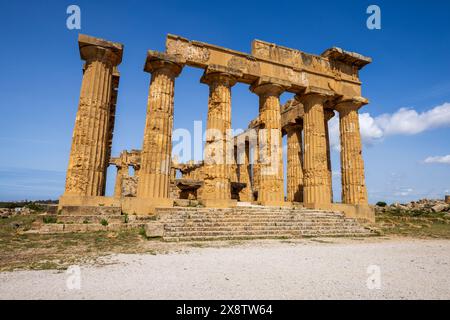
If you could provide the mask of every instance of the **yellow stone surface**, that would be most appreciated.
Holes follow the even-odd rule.
[[[112,157],[111,153],[120,74],[117,67],[122,60],[123,45],[87,35],[80,35],[78,40],[81,57],[85,62],[64,193],[60,200],[60,206],[118,206],[128,214],[154,214],[156,207],[171,207],[175,197],[185,196],[208,207],[224,208],[236,206],[237,201],[254,202],[267,206],[290,206],[293,202],[300,203],[309,208],[342,211],[348,216],[373,222],[373,210],[368,204],[358,113],[359,108],[368,102],[362,96],[358,71],[372,60],[356,53],[333,47],[318,55],[311,54],[259,40],[253,40],[250,54],[172,35],[167,35],[165,52],[148,50],[144,70],[151,74],[142,149],[122,152],[119,157]],[[205,70],[200,82],[209,86],[207,127],[208,131],[203,162],[180,164],[172,159],[172,140],[175,80],[185,65]],[[259,114],[249,125],[245,134],[254,134],[254,142],[247,138],[242,141],[227,134],[231,128],[232,88],[236,82],[248,84],[251,91],[259,97]],[[333,203],[332,176],[328,122],[337,112],[339,117],[341,149],[342,203]],[[116,165],[117,173],[113,197],[105,197],[107,165]],[[124,181],[129,179],[128,169],[131,165],[135,170],[134,194],[123,195]],[[287,135],[287,193],[285,201],[282,143],[282,135]],[[284,92],[295,93],[295,98],[281,107],[279,97]],[[177,171],[181,172],[181,180],[177,176]]]

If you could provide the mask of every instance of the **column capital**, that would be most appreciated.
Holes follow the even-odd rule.
[[[147,55],[146,61],[144,67],[144,71],[150,73],[157,71],[161,71],[166,73],[171,76],[176,77],[180,74],[185,62],[184,60],[178,56],[155,51],[151,50],[148,50]]]
[[[355,96],[353,97],[342,97],[338,100],[336,101],[334,107],[333,105],[333,109],[338,110],[336,111],[341,112],[347,110],[357,110],[363,106],[369,103],[369,100],[363,97],[359,96]]]
[[[242,75],[242,72],[234,69],[221,66],[217,65],[211,65],[206,68],[204,73],[199,82],[206,84],[211,85],[215,83],[220,83],[225,85],[229,87],[232,87]]]
[[[311,86],[306,88],[304,92],[300,94],[296,94],[294,98],[298,101],[304,104],[308,103],[309,102],[316,103],[320,103],[322,104],[329,100],[333,98],[336,94],[333,90],[328,90],[317,87],[315,87]]]
[[[278,97],[291,85],[290,82],[280,80],[268,77],[261,77],[250,86],[250,91],[260,96],[274,96]]]
[[[324,108],[324,117],[326,122],[327,120],[327,122],[332,119],[335,115],[335,113],[332,109],[326,108]]]
[[[285,132],[286,130],[286,133],[294,132],[303,129],[303,125],[299,123],[291,123],[282,128]]]
[[[123,51],[123,46],[122,44],[109,41],[103,39],[90,36],[82,34],[79,34],[78,41],[80,54],[80,58],[88,62],[92,61],[97,60],[105,61],[111,63],[114,67],[121,63],[122,59]]]

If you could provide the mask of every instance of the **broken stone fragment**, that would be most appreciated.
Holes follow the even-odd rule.
[[[436,205],[431,208],[433,212],[440,212],[445,211],[447,210],[449,206],[445,204],[438,204]]]
[[[164,232],[164,225],[158,222],[150,222],[152,223],[147,223],[144,228],[146,237],[150,238],[161,237],[163,236]]]

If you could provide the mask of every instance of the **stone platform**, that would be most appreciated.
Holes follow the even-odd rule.
[[[298,208],[251,206],[247,207],[240,206],[233,208],[222,209],[204,208],[161,208],[157,209],[158,220],[150,223],[151,230],[155,232],[155,236],[160,236],[166,241],[226,240],[237,239],[280,238],[295,238],[325,236],[365,236],[376,235],[370,229],[365,227],[352,218],[346,218],[343,213],[328,211],[313,210]]]
[[[129,215],[121,213],[118,207],[97,207],[92,210],[81,210],[75,207],[64,207],[56,214],[42,216],[42,221],[37,221],[29,233],[60,233],[106,231],[116,231],[139,228],[144,228],[148,237],[158,237],[165,241],[229,240],[236,239],[283,238],[360,236],[376,235],[370,228],[364,226],[354,219],[345,217],[344,213],[329,211],[308,209],[296,207],[268,207],[253,205],[230,208],[191,208],[187,207],[157,208],[155,215],[149,216]]]
[[[45,214],[41,215],[42,219],[34,222],[31,230],[26,233],[50,234],[57,233],[87,232],[106,231],[117,231],[129,229],[144,228],[150,221],[155,220],[156,216],[142,216],[123,214],[120,206],[64,206],[55,214]]]

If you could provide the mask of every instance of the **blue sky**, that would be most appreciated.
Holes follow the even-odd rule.
[[[142,71],[147,49],[164,50],[165,36],[170,33],[250,53],[251,40],[260,39],[318,55],[332,45],[373,57],[373,63],[362,69],[363,95],[370,99],[370,104],[361,109],[367,186],[371,203],[380,200],[403,202],[424,197],[441,197],[450,192],[450,156],[450,127],[450,100],[450,1],[277,1],[273,2],[251,1],[66,1],[2,1],[0,5],[0,25],[2,33],[0,88],[0,200],[56,198],[62,193],[80,87],[82,62],[79,57],[77,38],[79,32],[123,43],[125,47],[123,62],[119,67],[121,74],[113,150],[114,155],[124,149],[141,148],[150,75]],[[194,120],[206,121],[208,87],[198,82],[203,71],[186,67],[176,82],[174,127],[192,130]],[[238,84],[233,89],[233,128],[243,128],[257,115],[258,98],[248,90],[248,85]],[[81,7],[81,30],[66,29],[66,9],[71,3]],[[376,3],[381,9],[381,30],[366,29],[366,7]],[[339,154],[337,150],[332,153],[335,199],[340,198]],[[108,194],[112,192],[115,171],[111,168],[108,178]],[[332,122],[331,137],[336,142],[336,126]],[[285,93],[281,98],[285,102],[291,96]]]

